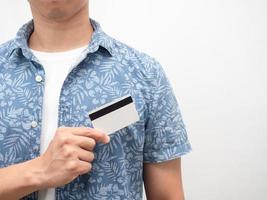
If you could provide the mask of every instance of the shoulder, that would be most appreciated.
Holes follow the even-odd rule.
[[[162,73],[163,71],[162,67],[159,61],[154,57],[129,45],[125,43],[115,39],[111,37],[111,38],[113,42],[113,49],[115,53],[115,56],[129,65],[130,65],[140,72],[141,71],[145,72],[148,76],[149,74],[150,73]]]
[[[4,54],[9,48],[11,44],[14,40],[12,39],[9,40],[1,44],[0,45],[0,55]]]
[[[1,57],[0,62],[0,64],[3,60],[7,60],[8,56],[9,49],[13,41],[13,39],[9,40],[1,44],[0,45],[0,59]]]
[[[126,74],[130,76],[134,87],[138,88],[142,88],[142,91],[145,91],[149,100],[154,94],[155,96],[155,91],[161,91],[169,88],[169,81],[165,71],[163,67],[159,61],[154,57],[146,53],[136,49],[120,41],[114,39],[114,48],[116,52],[115,55],[116,59],[120,62],[126,71]]]

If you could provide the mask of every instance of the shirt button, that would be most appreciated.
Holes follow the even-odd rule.
[[[37,82],[41,82],[42,80],[42,76],[38,75],[36,75],[35,79]]]
[[[36,128],[38,124],[36,121],[32,121],[31,123],[31,127],[34,128]]]
[[[33,149],[34,152],[38,152],[38,150],[39,150],[37,146],[34,146]]]

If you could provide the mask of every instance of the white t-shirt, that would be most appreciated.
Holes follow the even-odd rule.
[[[42,125],[40,149],[42,154],[45,152],[50,142],[53,138],[55,132],[57,128],[58,118],[58,107],[60,91],[64,81],[71,69],[73,65],[77,62],[81,55],[83,51],[88,45],[82,47],[62,52],[52,52],[54,53],[46,52],[42,52],[31,49],[31,50],[35,56],[40,62],[44,68],[45,72],[45,87],[43,103]],[[55,200],[55,188],[50,188],[43,190],[39,191],[39,200]]]

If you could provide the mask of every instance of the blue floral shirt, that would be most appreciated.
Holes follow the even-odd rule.
[[[89,19],[94,29],[91,41],[79,60],[69,73],[61,89],[58,112],[58,126],[64,126],[77,127],[81,126],[92,127],[88,112],[121,97],[127,95],[132,95],[140,120],[110,135],[111,139],[109,144],[97,143],[94,150],[95,156],[92,169],[89,173],[80,176],[70,183],[56,189],[56,200],[103,200],[107,199],[140,200],[143,195],[143,163],[155,163],[167,161],[181,156],[191,151],[191,147],[173,90],[162,67],[155,59],[116,40],[104,33],[97,22]],[[33,19],[20,28],[15,38],[5,43],[0,46],[0,168],[36,158],[40,155],[40,135],[42,123],[42,104],[44,92],[45,72],[43,67],[38,60],[31,52],[28,46],[27,41],[33,30]],[[37,200],[38,192],[35,192],[22,199]]]

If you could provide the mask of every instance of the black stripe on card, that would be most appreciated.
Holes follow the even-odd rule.
[[[113,104],[103,108],[93,113],[89,114],[89,116],[91,120],[92,121],[105,115],[116,110],[125,106],[133,102],[132,97],[130,96],[128,97],[126,97],[126,98],[119,101]]]

